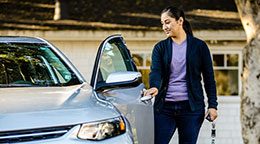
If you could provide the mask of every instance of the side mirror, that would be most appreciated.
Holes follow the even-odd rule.
[[[128,72],[114,72],[110,74],[109,75],[107,78],[106,82],[107,84],[112,83],[131,83],[141,79],[142,77],[141,73],[139,72],[132,72],[126,71]]]
[[[141,82],[142,84],[142,76],[140,72],[136,72],[129,71],[125,72],[114,72],[108,75],[107,80],[103,83],[98,84],[96,90],[103,90],[109,88],[123,87],[127,87],[138,86]]]

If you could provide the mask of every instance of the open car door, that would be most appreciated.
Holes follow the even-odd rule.
[[[154,125],[153,108],[151,100],[141,101],[142,93],[142,89],[145,87],[141,79],[141,74],[137,70],[135,64],[125,43],[121,35],[112,35],[103,41],[99,48],[95,62],[91,80],[91,84],[100,99],[106,100],[114,104],[127,119],[131,123],[132,130],[134,137],[135,143],[144,144],[153,144],[154,140]]]

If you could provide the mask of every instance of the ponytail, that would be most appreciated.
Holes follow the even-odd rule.
[[[183,24],[183,28],[186,33],[192,36],[193,36],[193,34],[192,29],[190,23],[186,20],[184,20]]]
[[[166,8],[161,12],[161,14],[167,12],[169,16],[173,17],[174,18],[177,20],[179,20],[180,17],[182,17],[184,21],[183,24],[183,28],[186,33],[192,36],[193,36],[193,34],[192,29],[190,24],[185,18],[185,16],[183,10],[180,9],[176,7],[171,6]]]

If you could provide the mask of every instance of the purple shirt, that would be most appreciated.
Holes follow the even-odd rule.
[[[181,101],[188,100],[188,96],[186,80],[186,57],[187,43],[187,39],[180,44],[174,43],[176,42],[172,42],[172,58],[170,70],[171,70],[169,82],[168,87],[168,92],[167,90],[165,101]]]

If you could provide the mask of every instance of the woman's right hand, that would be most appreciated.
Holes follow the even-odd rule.
[[[158,89],[156,87],[152,87],[152,88],[145,90],[147,89],[143,89],[143,96],[149,95],[153,95],[151,96],[154,97],[158,94]]]

